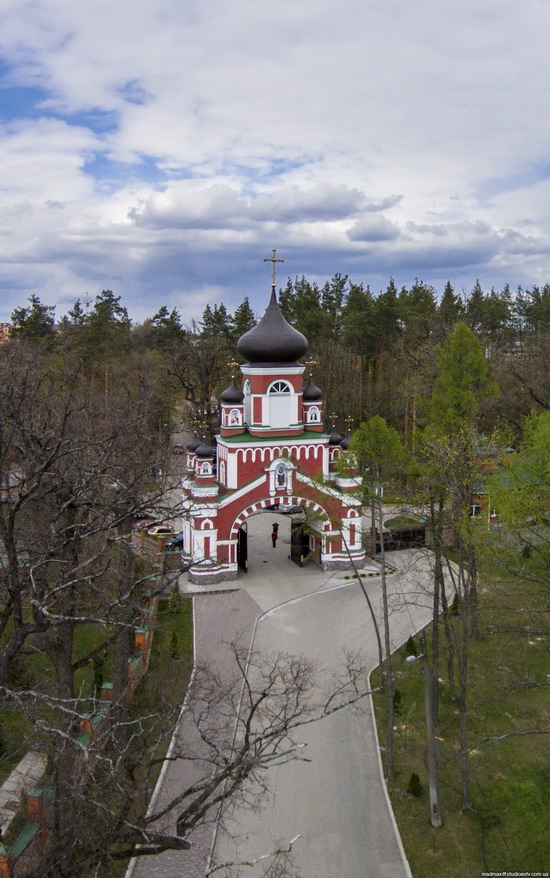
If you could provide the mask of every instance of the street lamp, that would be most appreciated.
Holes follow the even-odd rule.
[[[431,680],[426,647],[425,634],[423,630],[419,636],[422,653],[417,656],[410,655],[405,658],[406,662],[413,663],[420,659],[422,663],[424,682],[425,709],[428,745],[428,770],[429,780],[430,814],[431,825],[435,828],[440,828],[442,824],[442,817],[439,804],[439,790],[436,745],[434,724]]]

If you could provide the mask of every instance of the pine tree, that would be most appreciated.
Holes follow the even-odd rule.
[[[11,315],[12,329],[12,335],[33,343],[40,342],[49,346],[53,344],[55,336],[54,323],[55,307],[43,305],[39,297],[34,294],[29,297],[30,307],[15,308]]]
[[[235,344],[240,338],[240,337],[251,329],[256,325],[256,321],[254,313],[250,305],[248,297],[245,297],[242,303],[236,309],[232,318],[233,324],[233,340]]]
[[[440,322],[446,334],[464,315],[464,307],[460,298],[455,292],[450,280],[448,280],[445,287],[439,306],[438,310]]]
[[[464,323],[459,322],[443,344],[436,349],[439,373],[433,392],[431,406],[431,423],[434,430],[442,435],[451,436],[461,430],[473,425],[481,395],[495,391],[487,383],[488,368],[479,342],[473,332]]]

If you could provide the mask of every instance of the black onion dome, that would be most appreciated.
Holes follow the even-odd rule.
[[[244,395],[243,391],[238,389],[235,384],[233,379],[230,384],[222,393],[220,397],[221,401],[225,403],[231,404],[232,403],[237,404],[241,404],[244,399]]]
[[[307,382],[303,389],[303,401],[319,401],[322,397],[322,391],[316,386],[311,377],[310,377]]]
[[[351,437],[347,436],[341,441],[340,446],[345,450],[347,450],[349,446],[350,442],[350,438]]]
[[[212,458],[214,455],[214,451],[212,447],[203,441],[199,445],[196,449],[196,457],[201,459]]]
[[[200,446],[201,442],[197,437],[194,437],[187,443],[186,447],[189,452],[195,452],[198,447]]]
[[[342,441],[343,437],[334,429],[330,432],[329,439],[329,445],[339,445]]]
[[[280,311],[275,292],[273,288],[268,307],[259,323],[241,337],[237,345],[238,352],[251,364],[265,365],[288,364],[293,363],[306,354],[308,349],[308,342],[304,335],[292,327],[286,320]]]

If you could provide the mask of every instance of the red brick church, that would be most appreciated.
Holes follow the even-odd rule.
[[[359,481],[347,470],[345,475],[337,470],[336,463],[347,442],[333,430],[329,435],[324,431],[322,391],[310,379],[303,385],[305,365],[300,361],[308,351],[308,340],[286,321],[278,307],[273,276],[271,299],[264,315],[258,324],[240,338],[237,349],[246,362],[241,368],[243,382],[241,390],[232,382],[221,395],[221,432],[216,438],[216,450],[196,438],[187,444],[187,477],[183,480],[184,504],[184,551],[189,563],[189,579],[195,583],[213,583],[237,578],[239,568],[245,571],[247,566],[246,520],[251,515],[278,507],[300,507],[306,512],[307,528],[300,528],[299,561],[308,558],[325,570],[350,568],[350,555],[360,567],[364,561],[360,500],[352,493]]]

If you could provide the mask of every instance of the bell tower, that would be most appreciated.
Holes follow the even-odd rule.
[[[242,559],[240,532],[246,516],[270,508],[301,506],[314,512],[310,526],[311,554],[324,570],[350,566],[349,555],[361,566],[365,556],[361,538],[360,500],[352,494],[359,480],[341,479],[335,468],[335,462],[343,450],[340,446],[341,437],[324,432],[322,392],[310,378],[304,387],[304,358],[308,350],[307,338],[287,322],[280,310],[276,296],[275,265],[281,261],[272,250],[272,270],[271,297],[261,321],[239,339],[237,350],[246,362],[240,366],[243,380],[242,390],[236,386],[234,378],[221,395],[221,418],[220,435],[216,437],[216,460],[213,464],[213,450],[206,446],[189,447],[189,475],[184,484],[184,507],[187,511],[184,527],[184,552],[190,558],[189,579],[198,584],[236,578]]]

